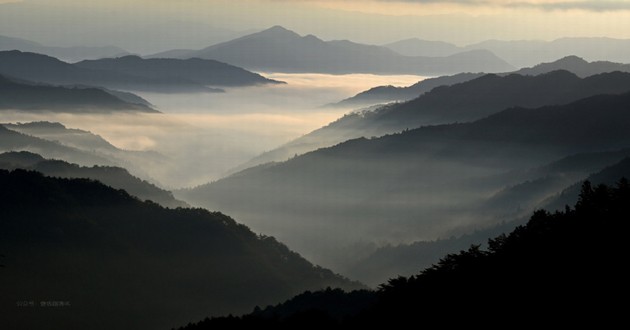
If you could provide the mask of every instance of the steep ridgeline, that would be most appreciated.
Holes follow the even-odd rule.
[[[360,44],[345,40],[341,41],[324,41],[312,35],[303,36],[279,26],[275,26],[269,29],[195,51],[171,51],[152,55],[151,58],[159,58],[173,56],[180,58],[195,58],[212,59],[233,64],[252,70],[279,72],[299,72],[340,74],[349,73],[402,74],[432,75],[451,74],[462,72],[501,72],[510,71],[514,68],[487,50],[467,51],[443,57],[404,56],[384,47]]]
[[[469,215],[478,205],[508,185],[519,183],[519,176],[501,175],[506,172],[538,167],[571,154],[623,149],[630,146],[630,132],[626,129],[630,121],[630,94],[591,97],[562,106],[550,106],[534,109],[512,108],[471,123],[430,126],[373,139],[358,139],[302,155],[285,162],[252,168],[218,181],[179,193],[177,197],[192,204],[232,213],[254,229],[273,234],[311,259],[324,264],[333,260],[340,248],[364,241],[397,243],[431,239],[469,232],[500,221],[493,214],[488,217]]]
[[[432,124],[441,124],[476,120],[510,107],[537,107],[548,105],[565,104],[586,97],[601,94],[618,94],[630,91],[630,73],[613,72],[591,76],[583,79],[566,71],[554,71],[546,74],[535,76],[523,76],[515,74],[504,76],[490,74],[462,83],[435,88],[414,100],[399,104],[390,104],[367,111],[351,113],[324,127],[257,157],[240,167],[241,169],[273,161],[284,161],[290,157],[320,148],[334,145],[353,138],[379,136]]]
[[[87,85],[126,90],[170,93],[179,92],[220,92],[220,89],[207,87],[209,80],[213,85],[226,86],[244,86],[265,83],[278,83],[261,76],[230,65],[214,61],[200,60],[145,60],[132,56],[109,60],[101,60],[82,62],[75,64],[70,64],[51,57],[39,54],[16,51],[1,51],[0,56],[0,74],[12,77],[51,84],[64,85]],[[226,79],[224,84],[222,79]]]
[[[162,189],[148,182],[133,176],[126,170],[120,167],[104,166],[83,167],[78,165],[59,160],[47,160],[39,155],[29,152],[23,151],[21,152],[9,152],[0,154],[0,169],[10,170],[19,169],[32,170],[51,177],[68,178],[85,178],[97,181],[116,189],[122,189],[142,200],[149,200],[157,203],[165,207],[175,208],[178,207],[187,207],[187,204],[174,198],[171,192]]]
[[[444,324],[467,327],[494,324],[498,315],[505,320],[523,325],[555,324],[574,325],[590,322],[601,324],[611,324],[625,321],[625,313],[613,297],[626,284],[627,272],[622,261],[630,251],[625,240],[630,199],[630,185],[626,179],[621,179],[614,187],[602,186],[593,187],[589,182],[584,183],[575,208],[555,213],[536,211],[526,224],[488,241],[487,248],[481,248],[477,245],[443,257],[439,262],[414,276],[393,278],[382,284],[376,292],[360,291],[345,293],[335,290],[304,293],[278,305],[256,310],[241,317],[224,317],[208,319],[178,329],[199,330],[220,328],[257,327],[296,328],[315,326],[328,329],[367,328],[371,327],[396,328],[419,322],[426,324]]]
[[[144,103],[139,103],[142,99],[132,94],[115,94],[121,92],[113,92],[97,88],[83,87],[64,87],[39,84],[11,79],[0,75],[0,110],[25,110],[34,111],[41,110],[57,112],[68,112],[72,113],[129,111],[140,112],[158,112]],[[123,99],[132,100],[133,96],[138,98],[130,102]]]
[[[227,216],[200,209],[166,209],[154,203],[140,201],[121,190],[116,190],[91,180],[47,178],[36,172],[0,170],[0,250],[4,256],[2,272],[2,310],[0,323],[10,329],[57,329],[62,328],[85,329],[134,329],[167,328],[211,314],[242,313],[258,305],[265,305],[286,299],[303,291],[335,287],[358,289],[363,287],[313,265],[271,237],[257,235]],[[62,307],[39,306],[41,301],[65,303]],[[34,301],[35,307],[19,307],[15,302]]]
[[[380,86],[371,89],[360,93],[352,97],[330,105],[340,107],[351,107],[364,106],[395,101],[406,101],[414,99],[436,87],[443,86],[448,86],[478,78],[484,74],[463,73],[450,76],[444,76],[426,79],[408,87]],[[524,68],[514,72],[521,75],[537,75],[546,74],[554,71],[563,70],[573,73],[582,78],[598,74],[618,71],[623,72],[630,72],[630,64],[625,64],[601,61],[593,62],[588,62],[583,59],[576,56],[568,56],[549,63],[542,63],[529,68]],[[509,75],[509,73],[499,75]]]

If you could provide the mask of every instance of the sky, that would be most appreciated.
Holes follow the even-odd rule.
[[[137,53],[146,54],[172,48],[200,48],[275,25],[282,25],[303,35],[313,34],[326,40],[347,39],[363,43],[382,44],[413,37],[431,40],[440,40],[465,45],[489,39],[514,40],[534,39],[551,40],[562,37],[599,37],[630,38],[630,1],[529,0],[312,0],[108,0],[0,0],[0,35],[20,37],[55,46],[86,45],[115,45]]]

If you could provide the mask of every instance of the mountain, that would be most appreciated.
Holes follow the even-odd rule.
[[[77,112],[81,113],[88,112],[135,111],[133,112],[158,112],[147,105],[140,103],[132,103],[125,101],[111,93],[101,89],[95,88],[70,88],[58,86],[45,85],[13,80],[0,75],[0,110],[17,110],[67,112]],[[122,96],[130,100],[133,94]]]
[[[441,41],[434,41],[424,40],[417,38],[411,38],[383,45],[383,46],[392,50],[402,55],[409,56],[422,56],[435,57],[448,56],[465,51],[464,49],[453,44]]]
[[[574,56],[567,56],[556,61],[548,63],[542,63],[529,68],[524,68],[517,71],[515,73],[523,75],[537,75],[559,70],[565,70],[573,73],[582,78],[603,73],[619,71],[622,72],[630,72],[630,64],[625,64],[603,61],[588,62],[580,57]]]
[[[214,329],[218,327],[259,327],[263,325],[279,328],[297,328],[314,325],[330,329],[378,327],[403,327],[421,319],[424,324],[447,324],[458,326],[483,326],[495,322],[497,314],[506,320],[534,326],[543,322],[549,323],[576,324],[586,322],[621,322],[625,315],[610,295],[625,284],[626,274],[622,260],[629,250],[625,240],[630,198],[630,186],[627,179],[622,179],[614,186],[598,186],[594,188],[590,182],[584,182],[575,208],[555,213],[540,210],[534,213],[526,224],[488,241],[486,249],[476,245],[445,256],[435,264],[412,276],[399,276],[381,284],[376,292],[360,291],[345,293],[335,290],[303,293],[281,304],[260,309],[239,317],[227,316],[208,319],[179,328],[183,330]]]
[[[275,26],[266,30],[192,52],[172,52],[155,54],[149,57],[156,58],[170,55],[180,58],[195,58],[212,59],[244,67],[251,70],[281,72],[308,72],[341,74],[345,73],[408,74],[429,75],[465,72],[496,72],[509,71],[513,68],[495,55],[485,50],[468,51],[443,57],[418,57],[404,56],[384,47],[359,44],[347,40],[337,41],[324,41],[312,35],[301,36],[280,26]]]
[[[475,79],[483,75],[482,73],[461,73],[450,76],[442,76],[434,78],[428,78],[407,87],[383,86],[378,86],[360,93],[350,98],[345,99],[337,103],[329,105],[336,107],[351,107],[364,106],[395,101],[401,102],[411,100],[420,96],[430,91],[434,88],[441,86],[449,86]]]
[[[473,217],[468,214],[507,185],[519,183],[510,180],[509,173],[540,166],[570,154],[624,149],[630,147],[630,135],[625,128],[630,122],[630,94],[594,96],[565,105],[549,106],[534,109],[512,108],[473,122],[428,126],[378,138],[360,138],[301,155],[284,162],[251,168],[214,182],[185,191],[176,192],[177,197],[191,204],[230,212],[255,229],[273,234],[312,260],[332,266],[342,249],[349,254],[351,245],[368,242],[403,243],[463,234],[501,222],[494,215]]]
[[[121,190],[116,190],[91,180],[49,178],[35,172],[16,170],[11,172],[0,170],[0,206],[2,210],[0,250],[3,254],[2,289],[3,293],[1,323],[13,329],[30,328],[47,329],[70,328],[110,329],[169,328],[191,319],[197,319],[209,314],[243,313],[257,305],[264,305],[283,300],[304,291],[335,287],[360,290],[361,285],[344,279],[328,270],[315,266],[271,237],[256,234],[227,216],[200,209],[166,209],[154,203],[140,201]],[[29,310],[15,303],[32,301],[38,305]],[[57,305],[54,310],[48,309],[41,301]],[[38,317],[28,317],[36,312]]]
[[[108,71],[153,79],[158,79],[162,77],[174,78],[181,80],[188,80],[202,85],[221,86],[245,86],[270,83],[275,84],[280,82],[268,79],[258,74],[224,63],[212,60],[204,60],[196,58],[184,60],[172,59],[143,59],[137,56],[125,56],[125,57],[94,60],[88,60],[76,63],[75,66],[86,69]]]
[[[187,207],[187,204],[174,198],[171,192],[162,189],[148,182],[133,176],[126,170],[120,167],[104,166],[83,167],[78,165],[59,160],[47,160],[39,155],[24,151],[19,152],[9,152],[0,154],[0,168],[7,170],[22,169],[36,171],[48,176],[62,178],[85,178],[97,181],[116,189],[122,189],[142,200],[149,200],[157,203],[165,207]]]
[[[443,86],[447,86],[471,80],[479,77],[484,74],[463,73],[450,76],[444,76],[433,78],[428,78],[408,87],[378,86],[360,93],[352,97],[331,105],[332,106],[350,107],[365,106],[396,101],[406,101],[411,100],[427,92],[436,87]],[[626,72],[630,72],[630,64],[625,64],[601,61],[593,62],[588,62],[583,59],[576,56],[568,56],[552,62],[538,64],[532,67],[521,69],[513,72],[499,75],[519,74],[522,75],[540,75],[562,70],[571,72],[582,78],[598,74],[617,71]]]
[[[417,98],[407,102],[376,107],[369,110],[350,113],[330,124],[273,150],[260,155],[238,168],[241,169],[273,161],[284,161],[290,157],[321,148],[331,146],[353,138],[379,136],[427,125],[472,121],[493,114],[506,108],[516,106],[533,108],[547,105],[564,104],[586,97],[599,94],[617,94],[630,91],[630,73],[612,72],[587,77],[582,79],[566,71],[554,71],[546,74],[535,76],[524,76],[516,74],[502,75],[489,74],[461,83],[435,88]]]
[[[70,47],[55,47],[45,46],[35,42],[22,39],[4,36],[0,36],[0,51],[19,50],[19,51],[43,54],[61,59],[65,61],[74,62],[89,59],[94,59],[110,57],[121,56],[129,54],[127,51],[118,47],[111,46],[91,47],[82,46]]]
[[[86,69],[45,55],[15,51],[0,52],[0,74],[14,78],[58,85],[82,85],[106,87],[106,88],[139,91],[162,92],[218,92],[222,90],[210,88],[190,80],[164,76],[156,78],[144,77],[115,71]]]
[[[490,40],[466,46],[464,49],[469,50],[486,50],[490,51],[514,66],[519,67],[527,67],[535,65],[542,62],[549,62],[564,57],[573,55],[583,58],[588,61],[608,61],[624,63],[627,62],[630,55],[630,40],[626,39],[602,38],[562,38],[551,41],[526,40],[522,41],[512,41]]]

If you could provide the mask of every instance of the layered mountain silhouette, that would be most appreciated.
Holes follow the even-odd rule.
[[[447,42],[441,41],[436,41],[424,40],[417,38],[410,38],[386,44],[384,46],[400,54],[407,56],[430,56],[435,57],[444,56],[448,56],[465,51],[463,48]]]
[[[575,207],[554,213],[541,210],[534,213],[526,224],[519,226],[508,234],[499,235],[487,241],[486,247],[474,245],[443,257],[433,265],[412,276],[398,276],[380,285],[376,292],[360,291],[345,293],[335,290],[303,293],[281,304],[260,309],[239,317],[229,316],[208,319],[179,328],[187,330],[213,329],[219,327],[250,327],[267,326],[294,328],[314,325],[327,328],[370,327],[403,327],[420,319],[427,324],[440,324],[448,320],[448,324],[460,326],[483,326],[495,321],[496,315],[525,324],[534,326],[543,322],[574,324],[585,322],[622,321],[625,317],[610,294],[625,284],[625,273],[621,261],[629,249],[624,243],[630,196],[630,186],[627,179],[621,178],[614,186],[594,185],[587,181],[583,183]]]
[[[118,47],[112,46],[90,47],[86,46],[64,47],[56,47],[46,46],[39,43],[19,38],[0,36],[0,51],[4,51],[17,50],[25,52],[30,52],[43,54],[61,59],[65,61],[74,62],[89,59],[93,59],[113,57],[128,55],[129,52]]]
[[[149,200],[157,203],[165,207],[175,208],[188,206],[187,204],[174,198],[171,192],[162,189],[148,182],[133,176],[126,170],[120,167],[104,166],[83,167],[78,165],[59,160],[49,160],[45,159],[39,155],[32,153],[23,151],[21,152],[9,152],[0,154],[0,168],[7,170],[22,169],[36,171],[48,176],[62,178],[86,178],[101,182],[115,189],[122,189],[142,200]]]
[[[100,112],[123,111],[148,112],[158,112],[149,106],[140,98],[131,93],[113,92],[97,88],[83,87],[65,87],[48,85],[16,80],[0,75],[0,110],[44,110],[58,112]]]
[[[436,87],[443,86],[447,86],[471,80],[479,77],[484,74],[461,73],[451,76],[444,76],[426,79],[408,87],[378,86],[360,93],[350,98],[341,101],[331,105],[334,106],[351,107],[372,105],[380,103],[385,103],[395,101],[407,101],[418,97]],[[511,73],[501,74],[502,75],[507,75],[515,73],[522,75],[539,75],[553,72],[554,71],[563,70],[571,72],[582,78],[598,74],[618,71],[623,72],[630,72],[630,65],[604,61],[588,62],[581,58],[576,56],[568,56],[552,62],[538,64],[532,67],[521,69]]]
[[[324,41],[312,35],[301,36],[280,26],[275,26],[266,30],[195,51],[171,51],[149,56],[153,58],[167,57],[212,59],[240,66],[252,70],[283,72],[307,72],[340,74],[345,73],[376,73],[429,75],[465,72],[495,72],[510,71],[514,68],[490,52],[483,50],[468,51],[444,57],[413,57],[401,55],[384,47],[360,44],[345,40],[339,41]]]
[[[11,285],[3,289],[1,321],[6,327],[52,329],[57,328],[128,329],[169,327],[210,314],[241,313],[251,309],[252,304],[265,305],[286,299],[303,291],[335,287],[358,290],[362,286],[336,275],[330,271],[313,265],[271,237],[257,235],[227,216],[200,209],[166,209],[154,203],[140,201],[121,190],[116,190],[91,180],[49,178],[35,172],[0,170],[0,206],[2,210],[0,250],[7,256],[3,262],[2,277]],[[15,301],[38,300],[34,310],[17,307]],[[40,306],[40,301],[64,302],[64,306],[53,310]],[[37,318],[28,316],[38,312]]]
[[[133,56],[120,59],[85,62],[78,64],[70,64],[51,57],[39,54],[16,51],[0,52],[0,74],[26,80],[61,85],[82,85],[99,86],[116,89],[139,91],[166,92],[219,92],[223,90],[206,86],[207,80],[219,85],[220,77],[229,77],[226,86],[235,86],[239,80],[241,85],[253,85],[263,83],[276,83],[275,81],[267,80],[256,74],[248,73],[242,69],[213,61],[194,60],[186,61],[175,60],[157,61],[143,60]],[[200,81],[200,74],[210,76],[217,74],[213,77]],[[88,66],[104,66],[104,69],[92,69]],[[228,73],[235,75],[233,79]]]
[[[582,79],[567,71],[553,71],[545,74],[534,76],[524,76],[516,74],[502,75],[489,74],[462,83],[435,88],[417,98],[407,102],[376,107],[367,111],[361,111],[348,114],[334,122],[280,147],[260,155],[238,168],[242,169],[272,161],[282,161],[315,149],[331,146],[353,138],[379,136],[427,125],[469,121],[479,119],[509,107],[517,106],[526,107],[539,107],[545,105],[565,104],[581,98],[599,94],[617,94],[630,91],[630,73],[614,72],[590,76]]]
[[[330,255],[324,256],[328,248],[333,256],[333,248],[367,240],[401,242],[459,235],[501,221],[493,216],[483,219],[470,217],[465,214],[510,183],[501,174],[540,166],[570,154],[624,149],[630,146],[630,135],[625,128],[630,121],[630,94],[595,96],[564,105],[535,108],[511,108],[470,123],[429,126],[372,139],[360,138],[299,156],[285,162],[252,168],[206,185],[178,193],[180,198],[192,204],[233,213],[253,228],[274,234],[311,259],[320,262],[333,262]],[[245,198],[249,203],[240,203]]]

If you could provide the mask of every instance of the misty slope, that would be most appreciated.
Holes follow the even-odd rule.
[[[619,168],[622,163],[628,164],[627,157],[630,157],[630,148],[618,151],[608,152],[585,153],[569,156],[543,166],[520,172],[511,172],[502,176],[509,176],[505,181],[523,181],[507,186],[472,208],[470,212],[481,218],[493,218],[504,222],[499,225],[460,236],[432,241],[420,241],[407,244],[389,245],[378,248],[361,258],[357,258],[345,267],[336,269],[341,273],[369,285],[375,286],[397,276],[409,276],[436,263],[445,254],[458,252],[473,244],[483,244],[488,239],[510,231],[516,226],[521,224],[534,209],[564,210],[565,205],[571,205],[577,198],[581,182],[588,179],[594,184],[612,184],[616,182],[615,178],[630,177],[630,167],[622,168],[607,175],[608,180],[600,180],[601,174],[591,174],[606,172],[608,167]]]
[[[448,86],[468,81],[482,76],[484,74],[472,74],[468,73],[427,79],[407,87],[378,86],[332,105],[339,106],[362,106],[395,101],[406,101],[411,100],[427,92],[436,87],[443,86]],[[523,75],[538,75],[550,73],[554,71],[563,70],[571,72],[582,78],[598,74],[617,71],[626,72],[630,72],[630,65],[617,63],[600,61],[596,62],[588,62],[576,56],[568,56],[552,62],[538,64],[533,67],[520,69],[512,73]],[[501,74],[508,75],[511,73]]]
[[[250,169],[215,182],[176,194],[180,198],[192,204],[230,212],[255,229],[273,234],[313,260],[331,262],[331,255],[325,257],[325,250],[362,241],[385,242],[405,242],[430,239],[464,233],[498,222],[493,216],[484,219],[470,216],[468,211],[512,182],[499,174],[536,167],[570,154],[627,148],[630,144],[630,134],[627,129],[630,119],[630,94],[591,97],[564,106],[550,106],[534,109],[512,108],[472,123],[429,126],[375,139],[358,139],[302,155],[282,163]]]
[[[0,249],[6,257],[2,271],[3,310],[8,312],[0,316],[2,324],[11,328],[57,329],[62,328],[121,329],[168,328],[174,325],[211,314],[240,313],[250,310],[256,305],[264,305],[283,300],[306,290],[322,289],[328,286],[352,289],[362,287],[338,276],[330,271],[313,265],[271,237],[259,236],[225,215],[200,209],[165,209],[156,204],[137,200],[126,193],[89,180],[47,178],[37,173],[17,170],[12,172],[0,171],[0,234]],[[57,309],[17,308],[15,302],[27,299],[67,301],[71,306]]]
[[[353,138],[379,136],[431,124],[439,124],[471,121],[490,115],[506,108],[515,106],[530,107],[568,103],[584,97],[600,94],[617,94],[630,91],[630,73],[612,72],[592,76],[582,79],[567,71],[554,71],[549,73],[536,76],[524,76],[513,74],[505,76],[490,74],[462,83],[435,88],[413,100],[398,104],[391,104],[370,110],[351,113],[324,127],[297,139],[285,145],[256,157],[239,168],[245,168],[272,161],[282,161],[296,155],[320,148],[334,145]]]
[[[61,85],[81,85],[98,86],[116,89],[139,91],[164,92],[216,92],[220,90],[210,88],[190,80],[168,77],[162,77],[152,78],[106,70],[95,70],[82,68],[78,66],[64,62],[52,57],[40,54],[16,51],[0,51],[0,74],[30,81]]]
[[[375,73],[432,75],[437,74],[452,74],[462,72],[499,72],[513,70],[511,66],[490,52],[483,50],[470,51],[443,57],[414,57],[404,56],[384,47],[359,44],[348,41],[324,41],[312,35],[301,36],[280,26],[275,26],[269,29],[226,42],[214,45],[198,51],[175,53],[171,52],[161,53],[149,56],[155,58],[176,55],[180,58],[196,58],[212,59],[240,66],[252,70],[283,72],[310,72],[339,74],[344,73]]]
[[[36,154],[24,151],[20,152],[9,152],[0,154],[0,168],[7,170],[22,169],[39,172],[47,176],[63,178],[85,178],[97,181],[116,189],[122,189],[142,200],[149,200],[157,203],[165,207],[175,208],[178,207],[187,207],[187,204],[174,198],[171,192],[162,189],[148,182],[133,176],[125,169],[118,167],[104,166],[82,167],[78,165],[59,160],[47,160]]]
[[[82,46],[70,47],[53,47],[47,46],[31,41],[23,39],[4,36],[0,36],[0,51],[18,50],[26,52],[30,52],[43,54],[61,59],[67,61],[73,62],[88,59],[94,59],[118,56],[129,54],[127,51],[118,47],[111,46],[91,47]]]
[[[0,152],[17,151],[28,151],[39,154],[47,158],[60,159],[86,166],[91,166],[96,164],[103,165],[113,165],[113,162],[104,157],[56,142],[32,136],[8,129],[4,125],[0,125]]]
[[[150,107],[143,104],[127,102],[113,94],[97,88],[71,88],[56,86],[44,85],[10,79],[0,75],[0,110],[12,109],[13,110],[46,110],[58,112],[95,112],[126,111],[157,112]],[[132,97],[128,95],[127,98]]]
[[[322,328],[335,329],[380,327],[385,328],[401,328],[420,321],[426,324],[446,324],[465,327],[476,326],[482,327],[496,323],[497,315],[511,323],[522,325],[556,324],[575,325],[593,322],[598,324],[623,322],[625,314],[614,297],[626,284],[627,272],[622,261],[628,253],[628,246],[625,242],[630,198],[630,186],[627,179],[620,179],[615,186],[593,186],[588,182],[584,183],[574,209],[553,213],[541,210],[534,213],[526,224],[520,226],[508,233],[488,240],[487,249],[474,245],[455,253],[445,255],[437,263],[412,276],[399,276],[381,284],[377,292],[362,291],[347,293],[331,290],[316,292],[306,292],[278,305],[256,310],[241,317],[230,316],[208,319],[179,328],[185,330],[249,327],[298,328],[315,325]]]
[[[30,151],[41,155],[49,159],[58,159],[84,166],[102,165],[122,167],[130,171],[133,175],[149,181],[154,177],[153,173],[167,166],[171,166],[171,160],[157,152],[149,151],[131,151],[119,149],[100,136],[84,130],[68,128],[59,123],[45,122],[14,123],[0,123],[3,127],[20,134],[22,142],[14,148],[8,145],[4,145],[1,151]],[[34,138],[38,141],[45,141],[56,147],[50,149],[31,144],[27,141]],[[60,146],[63,151],[56,151]],[[76,152],[82,156],[77,157]]]
[[[172,59],[143,59],[137,56],[125,56],[125,57],[94,60],[87,60],[73,64],[78,67],[88,69],[109,71],[154,79],[162,78],[166,77],[189,81],[203,85],[222,86],[247,86],[260,84],[279,83],[278,81],[268,79],[260,75],[235,66],[212,60],[204,60],[196,58],[184,60]]]
[[[443,86],[448,86],[468,81],[484,75],[480,73],[461,73],[450,76],[445,76],[433,78],[429,78],[407,87],[383,86],[378,86],[331,105],[332,106],[351,107],[383,103],[394,101],[407,101],[415,98],[431,90],[436,87]]]

